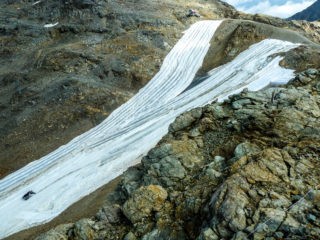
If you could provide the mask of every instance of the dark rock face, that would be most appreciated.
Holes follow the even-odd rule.
[[[310,6],[304,10],[295,14],[289,18],[287,19],[292,20],[300,20],[315,21],[320,20],[320,0],[318,0]]]

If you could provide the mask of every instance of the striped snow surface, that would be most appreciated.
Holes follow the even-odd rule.
[[[128,125],[130,121],[134,121],[138,114],[152,107],[164,104],[182,92],[192,81],[197,71],[201,66],[204,58],[209,48],[209,43],[214,33],[222,21],[203,21],[193,25],[186,31],[184,36],[179,41],[165,59],[163,64],[160,70],[152,80],[132,98],[128,102],[117,109],[104,121],[96,127],[77,137],[67,144],[37,161],[33,162],[12,174],[0,182],[0,199],[4,192],[21,185],[21,181],[28,181],[31,175],[37,175],[39,171],[51,164],[56,163],[89,147],[93,144],[100,140],[103,142],[107,139],[114,138],[117,133],[124,125]]]
[[[111,114],[107,119],[98,126],[48,155],[30,164],[0,181],[0,215],[5,216],[5,221],[0,221],[0,239],[23,229],[49,221],[73,203],[119,175],[146,153],[167,133],[168,126],[179,114],[196,107],[202,106],[216,99],[222,100],[231,94],[239,92],[244,88],[251,90],[258,90],[272,83],[285,83],[293,78],[293,71],[279,67],[280,57],[271,58],[268,56],[295,48],[297,44],[276,40],[265,40],[252,46],[231,62],[209,72],[209,76],[206,80],[187,91],[183,92],[191,82],[202,63],[209,46],[209,42],[221,21],[205,21],[197,23],[190,28],[167,56],[159,72],[146,87],[141,90],[138,94]],[[26,202],[20,198],[29,190],[33,190],[36,194]]]
[[[121,158],[121,154],[127,155],[123,150],[116,147],[125,141],[127,129],[125,127],[129,125],[136,126],[136,121],[142,113],[148,109],[165,104],[183,91],[192,81],[197,71],[201,66],[204,58],[210,46],[210,40],[222,21],[202,21],[191,26],[184,34],[165,59],[160,70],[152,80],[129,101],[114,111],[106,120],[96,127],[74,139],[70,142],[38,160],[31,163],[0,181],[0,212],[1,216],[9,212],[11,216],[6,216],[6,221],[0,221],[0,238],[29,227],[48,221],[60,213],[73,203],[119,175],[141,155],[145,153],[148,149],[144,146],[137,150],[137,154],[133,149],[131,160]],[[27,201],[21,201],[22,194],[32,189],[37,194]],[[90,169],[88,173],[82,172],[83,168]],[[103,163],[103,168],[98,167]],[[129,145],[125,148],[131,149]],[[156,141],[152,141],[154,146]]]

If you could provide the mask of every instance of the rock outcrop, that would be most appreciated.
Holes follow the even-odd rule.
[[[170,127],[170,131],[155,148],[151,150],[138,166],[131,168],[124,174],[122,182],[110,201],[89,223],[82,220],[74,225],[65,225],[70,228],[63,236],[67,239],[79,239],[79,229],[85,229],[89,226],[86,239],[98,239],[102,237],[109,239],[282,239],[299,239],[304,238],[317,239],[320,231],[319,178],[320,141],[319,137],[320,127],[320,71],[316,69],[309,69],[298,74],[288,87],[269,88],[258,92],[245,91],[231,97],[225,103],[213,103],[201,108],[195,109],[180,116]],[[100,216],[106,207],[117,215],[116,222],[111,222]],[[52,230],[37,239],[42,239],[46,236],[52,236]],[[61,229],[66,229],[60,226],[55,233],[61,235]]]
[[[201,0],[192,2],[166,0],[161,2],[150,0],[146,1],[70,0],[24,1],[8,0],[0,2],[0,57],[0,178],[53,150],[101,122],[117,107],[130,98],[143,86],[147,83],[158,70],[164,57],[179,38],[183,30],[198,19],[185,17],[187,10],[194,7],[201,15],[201,19],[216,19],[227,18],[248,20],[239,25],[229,22],[220,32],[224,43],[218,44],[219,38],[213,41],[219,51],[212,53],[218,56],[211,64],[205,66],[205,70],[215,67],[233,58],[252,43],[270,36],[278,36],[271,26],[292,29],[299,32],[315,42],[320,42],[320,27],[315,23],[289,22],[282,19],[259,15],[250,15],[238,12],[231,6],[221,1],[207,1]],[[245,33],[244,39],[231,40],[230,36],[233,32],[238,39],[240,33]],[[223,45],[230,40],[228,45]]]
[[[188,8],[197,8],[204,17],[213,19],[231,17],[236,11],[230,6],[218,1],[196,3],[190,2],[165,0],[160,2],[151,0],[146,1],[70,0],[22,1],[14,0],[6,0],[0,2],[0,109],[0,178],[53,150],[101,122],[116,108],[130,98],[154,76],[165,56],[180,37],[185,28],[197,19],[185,17]]]
[[[197,108],[178,117],[160,143],[143,158],[141,164],[129,169],[124,175],[116,191],[109,195],[106,202],[93,217],[89,216],[74,223],[63,224],[41,235],[36,239],[127,239],[196,239],[200,240],[219,239],[317,239],[320,233],[319,155],[320,151],[320,51],[316,43],[320,43],[320,27],[315,23],[291,21],[259,15],[249,15],[237,12],[232,6],[219,1],[123,1],[119,0],[25,1],[8,0],[0,3],[0,38],[1,48],[0,87],[0,178],[61,145],[100,122],[114,109],[135,94],[157,71],[163,58],[181,35],[181,31],[197,19],[185,17],[187,8],[196,8],[204,19],[236,18],[238,20],[226,20],[218,30],[203,66],[197,75],[201,76],[213,68],[231,60],[252,44],[266,38],[272,37],[307,44],[283,55],[282,66],[296,69],[297,77],[286,87],[272,87],[255,93],[246,91],[231,97],[223,103],[213,103],[201,108]]]

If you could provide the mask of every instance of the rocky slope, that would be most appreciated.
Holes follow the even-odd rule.
[[[182,115],[171,126],[170,133],[143,159],[142,164],[128,171],[116,191],[109,195],[108,201],[94,217],[58,227],[39,237],[39,239],[211,239],[263,239],[297,238],[307,235],[310,240],[319,234],[318,178],[319,140],[319,72],[308,68],[320,68],[320,50],[312,41],[320,42],[320,27],[314,24],[295,21],[291,22],[259,15],[252,16],[236,12],[231,6],[218,1],[80,1],[44,1],[36,4],[11,0],[1,3],[1,25],[0,110],[0,174],[3,176],[50,151],[100,122],[115,108],[130,97],[149,80],[159,67],[162,59],[181,35],[181,31],[197,19],[184,17],[188,8],[197,8],[205,20],[227,17],[244,20],[226,21],[220,28],[199,75],[232,59],[253,43],[269,37],[305,43],[306,45],[286,54],[282,66],[294,68],[301,73],[289,88],[276,88],[255,93],[245,92],[232,98],[224,104],[213,104]],[[44,24],[59,22],[57,26],[44,29]],[[24,239],[16,235],[11,239]],[[287,209],[296,202],[295,207]],[[25,239],[32,239],[32,234]]]
[[[250,21],[227,21],[220,28],[205,62],[215,66],[214,58],[231,58],[253,43],[269,36],[287,37],[293,41],[306,41],[306,45],[284,55],[283,66],[289,66],[302,71],[287,88],[271,88],[255,93],[245,91],[232,97],[224,103],[214,103],[202,108],[195,109],[178,117],[170,127],[169,134],[143,159],[141,164],[128,170],[122,177],[122,181],[117,190],[107,197],[107,201],[94,217],[82,219],[76,223],[61,225],[36,239],[121,239],[280,239],[284,238],[297,239],[316,239],[319,232],[319,209],[317,205],[319,191],[319,140],[318,136],[320,111],[319,84],[320,80],[319,71],[315,69],[304,70],[311,66],[319,69],[320,49],[304,38],[293,33]],[[226,45],[217,50],[225,49],[222,54],[213,50],[219,43],[218,39]],[[207,70],[204,63],[203,72]]]
[[[203,16],[214,19],[233,16],[235,9],[218,1],[191,1],[187,3],[183,1],[113,1],[61,0],[31,1],[9,0],[0,2],[0,41],[1,45],[0,94],[0,178],[31,161],[40,157],[101,122],[111,111],[134,95],[158,70],[162,60],[181,35],[182,30],[195,20],[184,17],[188,8],[197,7]],[[48,24],[56,25],[56,26],[48,27]]]
[[[185,17],[188,8],[196,8],[204,19],[237,18],[266,24],[278,27],[294,29],[316,42],[320,41],[320,26],[304,24],[298,22],[286,22],[285,20],[258,15],[253,16],[237,12],[233,7],[220,1],[150,1],[111,1],[103,0],[91,2],[83,0],[71,1],[27,1],[9,0],[0,2],[0,41],[1,45],[0,90],[0,178],[64,144],[76,136],[101,122],[111,111],[134,95],[158,70],[162,60],[180,36],[183,29],[198,19]],[[222,46],[219,60],[215,60],[213,67],[225,62],[224,55],[224,46]],[[268,36],[268,34],[260,30],[260,35]],[[56,25],[51,28],[49,24]]]
[[[308,239],[317,239],[320,231],[319,176],[320,143],[319,138],[320,124],[320,71],[315,69],[310,69],[299,74],[287,88],[271,88],[255,93],[245,91],[232,97],[224,103],[214,103],[202,108],[195,109],[180,116],[170,127],[170,131],[157,146],[144,157],[141,164],[128,170],[124,175],[118,189],[108,197],[108,201],[95,216],[89,219],[83,219],[73,224],[61,225],[36,239],[151,239]]]
[[[317,1],[307,8],[302,11],[295,14],[289,18],[287,19],[292,20],[300,20],[315,21],[320,20],[320,0],[317,0]]]

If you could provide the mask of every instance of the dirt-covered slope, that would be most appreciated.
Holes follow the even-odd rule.
[[[279,239],[284,238],[299,239],[304,236],[316,240],[318,228],[319,209],[317,205],[319,182],[318,174],[319,146],[318,131],[320,131],[319,120],[319,84],[320,80],[319,69],[320,52],[318,47],[303,37],[293,32],[254,22],[253,21],[225,21],[218,31],[218,35],[212,41],[212,47],[199,74],[217,64],[213,56],[231,60],[240,52],[253,43],[271,36],[307,44],[285,54],[281,65],[302,71],[287,88],[272,88],[255,93],[246,91],[232,97],[224,103],[214,103],[202,108],[195,109],[178,117],[170,127],[169,134],[142,160],[142,164],[128,170],[123,176],[118,188],[106,197],[106,203],[94,216],[71,223],[61,225],[38,237],[38,239],[54,239],[58,236],[63,239],[229,239]],[[16,239],[22,236],[34,236],[29,231],[12,236]]]
[[[196,7],[205,18],[215,18],[231,17],[235,10],[229,6],[217,1],[119,1],[61,0],[29,1],[12,0],[0,2],[0,41],[1,45],[0,74],[0,178],[44,155],[101,122],[113,110],[134,95],[157,71],[164,57],[181,36],[183,30],[196,19],[186,17],[187,9]],[[56,25],[52,27],[45,27],[49,25]]]
[[[317,26],[302,26],[299,22],[295,23],[259,15],[252,16],[238,12],[228,4],[218,1],[133,1],[87,1],[83,0],[71,1],[29,1],[12,0],[0,2],[0,40],[1,44],[0,79],[0,178],[53,150],[99,123],[110,114],[110,112],[134,95],[157,71],[164,57],[180,37],[184,29],[199,18],[187,18],[186,14],[189,8],[196,9],[201,15],[201,19],[238,18],[284,28],[294,29],[316,42],[320,40],[320,32]],[[225,46],[226,42],[235,28],[240,33],[248,35],[253,27],[249,23],[242,26],[235,24],[225,25],[226,33],[220,30],[223,41],[215,40],[219,57],[209,64],[206,69],[224,63],[254,42],[273,35],[259,30],[258,36],[249,37],[244,45],[239,35],[241,48],[234,50],[232,45]]]

